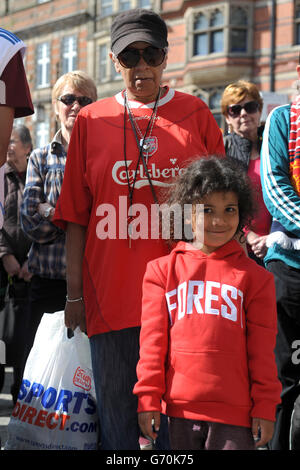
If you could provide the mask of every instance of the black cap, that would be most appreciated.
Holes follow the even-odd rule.
[[[168,34],[166,24],[162,18],[151,10],[141,9],[134,9],[123,12],[116,17],[112,24],[111,31],[111,50],[116,56],[130,44],[137,41],[143,41],[159,48],[164,48],[168,46],[167,36]]]

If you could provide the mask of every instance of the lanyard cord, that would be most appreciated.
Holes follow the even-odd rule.
[[[131,208],[133,201],[133,195],[137,176],[137,172],[141,159],[150,185],[151,190],[153,197],[155,203],[158,204],[158,201],[148,169],[143,153],[143,148],[144,142],[153,119],[156,113],[157,108],[160,95],[160,90],[159,90],[152,113],[152,114],[147,126],[146,131],[143,137],[141,144],[139,142],[136,130],[132,116],[130,110],[127,99],[127,94],[125,91],[124,114],[124,157],[129,196],[129,203]],[[139,154],[133,181],[132,186],[130,184],[127,161],[126,144],[126,110],[129,116],[132,128],[134,132],[137,144],[139,150]]]

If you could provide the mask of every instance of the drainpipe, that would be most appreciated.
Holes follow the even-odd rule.
[[[273,92],[275,91],[275,75],[274,71],[275,63],[275,45],[276,23],[276,0],[272,0],[271,9],[271,35],[270,56],[270,91]]]

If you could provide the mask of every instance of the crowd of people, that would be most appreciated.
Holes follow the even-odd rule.
[[[300,242],[300,201],[298,129],[299,97],[291,104],[276,109],[261,123],[263,102],[257,86],[244,80],[229,84],[224,90],[221,106],[229,131],[223,135],[207,105],[199,98],[163,85],[162,79],[168,58],[168,31],[165,21],[151,10],[134,9],[118,14],[112,23],[110,60],[124,81],[124,89],[114,96],[97,101],[97,89],[92,79],[81,70],[62,75],[54,85],[52,93],[53,110],[59,122],[59,129],[47,146],[33,150],[29,130],[24,126],[12,126],[14,116],[33,113],[25,74],[18,75],[25,84],[27,106],[22,99],[0,105],[0,113],[6,113],[10,138],[0,132],[2,156],[5,150],[4,219],[0,234],[1,288],[22,283],[27,288],[15,300],[14,308],[22,310],[15,324],[17,342],[17,355],[10,360],[16,373],[12,394],[16,402],[24,367],[43,313],[65,310],[65,326],[73,331],[78,327],[89,336],[100,429],[99,450],[139,450],[143,438],[156,450],[252,450],[264,446],[276,450],[300,449],[300,437],[295,412],[300,390],[299,366],[292,361],[293,343],[300,338],[299,302]],[[24,44],[19,44],[10,57],[18,57],[18,67]],[[0,79],[5,81],[7,63],[0,70]],[[296,71],[300,79],[300,64]]]

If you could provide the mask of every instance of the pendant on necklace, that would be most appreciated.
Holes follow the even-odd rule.
[[[146,165],[148,165],[148,156],[151,144],[148,142],[146,142],[142,137],[140,140],[140,148],[142,148],[142,152],[144,157],[146,160]]]
[[[142,147],[143,155],[146,159],[148,163],[148,158],[149,158],[157,151],[158,147],[158,140],[156,136],[150,136],[145,138],[141,138],[139,142],[140,148]]]
[[[146,138],[145,142],[143,138],[141,138],[140,141],[140,147],[144,148],[143,149],[143,151],[147,151],[149,150],[151,145],[149,141],[148,143]]]

